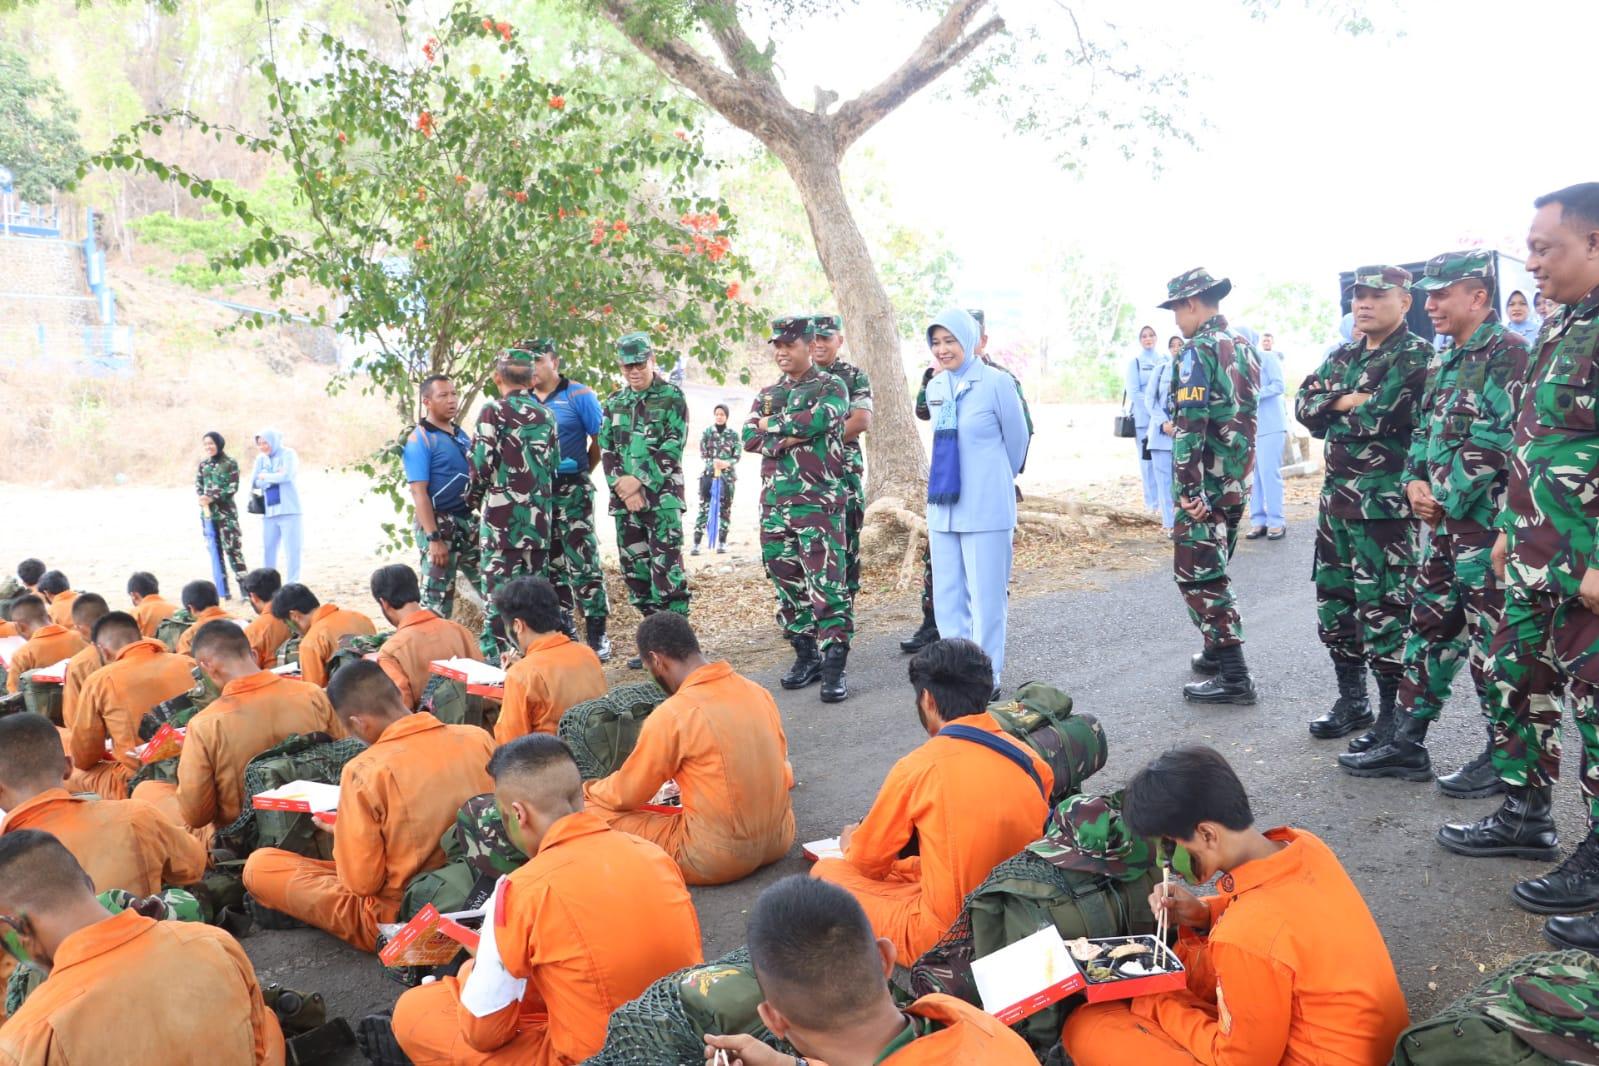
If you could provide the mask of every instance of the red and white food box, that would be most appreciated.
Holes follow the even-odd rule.
[[[502,668],[467,658],[456,658],[432,661],[429,666],[430,672],[465,683],[469,694],[503,700],[506,671]]]
[[[394,931],[379,953],[380,960],[386,967],[443,965],[452,961],[463,947],[476,951],[480,938],[477,932],[461,924],[456,918],[472,916],[466,912],[454,915],[441,915],[431,903],[426,905],[408,922]]]
[[[64,659],[50,666],[37,668],[31,672],[30,676],[34,683],[45,683],[64,684],[65,676],[70,659]]]
[[[971,970],[984,1010],[1006,1025],[1011,1025],[1084,989],[1087,982],[1057,929],[1052,925],[1042,930],[972,962]]]
[[[1090,979],[1085,987],[1087,1002],[1098,1002],[1142,996],[1178,990],[1186,987],[1187,977],[1184,966],[1174,951],[1155,937],[1147,935],[1097,939],[1089,941],[1109,950],[1127,943],[1142,943],[1153,949],[1153,955],[1143,957],[1145,962],[1160,971],[1147,976],[1135,977],[1120,977],[1114,980],[1097,982]]]
[[[339,785],[307,781],[293,781],[273,789],[263,791],[252,797],[252,806],[259,810],[306,813],[313,814],[337,811],[339,797]]]

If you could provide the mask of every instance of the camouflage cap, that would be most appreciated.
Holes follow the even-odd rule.
[[[1173,309],[1178,302],[1197,296],[1206,295],[1217,301],[1226,297],[1232,289],[1232,283],[1228,278],[1217,279],[1202,267],[1198,267],[1172,278],[1168,283],[1167,299],[1158,306],[1164,309]]]
[[[640,331],[627,334],[617,342],[617,350],[620,363],[625,366],[643,364],[654,352],[648,333]]]
[[[979,308],[967,308],[966,311],[977,323],[981,331],[986,331],[986,317],[983,309]]]
[[[1122,793],[1101,796],[1081,794],[1068,797],[1055,807],[1045,828],[1044,838],[1030,845],[1028,849],[1058,868],[1076,870],[1128,881],[1137,880],[1155,866],[1157,856],[1151,840],[1132,834],[1121,817]]]
[[[523,346],[529,342],[523,341],[514,346],[507,348],[502,352],[502,359],[507,362],[530,364],[535,361],[537,355],[530,349]]]
[[[1482,250],[1442,253],[1428,261],[1420,277],[1414,281],[1412,288],[1427,292],[1442,290],[1460,281],[1472,279],[1491,280],[1493,276],[1493,258],[1490,252]]]
[[[1345,290],[1345,295],[1351,294],[1355,288],[1363,287],[1384,291],[1396,288],[1409,289],[1412,279],[1411,273],[1403,267],[1384,265],[1369,265],[1357,268],[1353,273],[1353,279]]]
[[[768,339],[768,343],[808,340],[815,334],[815,320],[808,316],[797,316],[791,315],[773,320],[771,324],[771,334]]]
[[[841,315],[831,314],[813,315],[811,320],[814,328],[814,335],[818,337],[830,337],[843,333],[843,321]]]

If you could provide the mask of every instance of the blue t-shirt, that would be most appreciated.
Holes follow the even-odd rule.
[[[597,436],[603,417],[600,402],[592,389],[562,377],[556,388],[547,399],[541,400],[556,417],[561,458],[557,473],[566,474],[586,473],[588,469],[588,439]]]
[[[471,445],[471,437],[458,427],[451,426],[448,432],[429,423],[420,423],[408,434],[401,457],[407,482],[427,482],[429,495],[436,514],[460,513],[466,510],[466,492],[470,475],[468,456]]]

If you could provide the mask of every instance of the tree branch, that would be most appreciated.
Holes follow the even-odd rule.
[[[960,63],[989,38],[1006,30],[1003,17],[996,14],[967,34],[967,25],[990,0],[955,0],[938,23],[933,27],[903,64],[880,83],[839,108],[832,122],[836,152],[840,157],[851,144],[905,100]]]
[[[770,60],[756,48],[740,23],[735,5],[729,0],[719,0],[715,4],[707,4],[707,14],[702,16],[702,20],[734,74],[743,81],[768,83],[776,88],[777,82]]]

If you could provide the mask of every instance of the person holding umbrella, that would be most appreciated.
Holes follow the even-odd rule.
[[[225,453],[225,438],[213,430],[202,435],[202,447],[205,457],[198,465],[195,484],[214,582],[223,598],[231,598],[227,574],[230,568],[238,581],[242,596],[242,582],[246,571],[242,549],[242,537],[235,498],[239,487],[240,472],[237,462]]]

